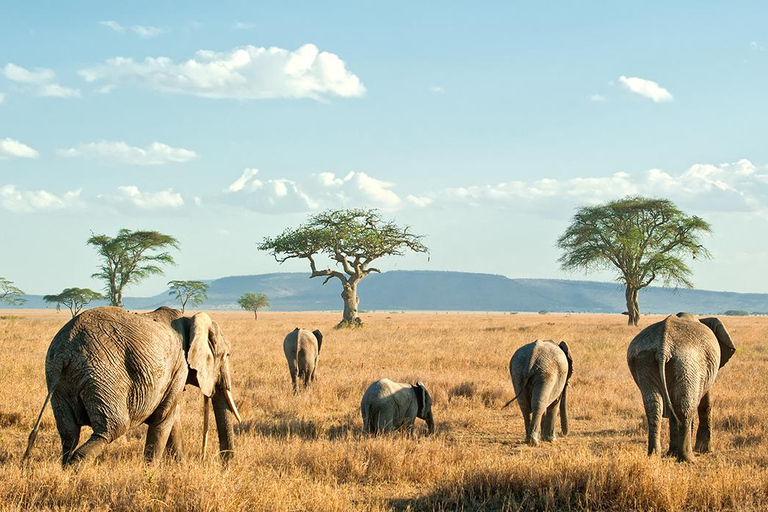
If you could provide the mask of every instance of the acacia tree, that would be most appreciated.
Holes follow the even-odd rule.
[[[209,286],[201,281],[188,281],[174,280],[167,283],[170,286],[169,295],[175,295],[175,298],[180,301],[182,313],[183,313],[188,302],[195,306],[202,304],[208,298],[207,291]]]
[[[271,305],[266,294],[260,293],[247,292],[238,299],[238,304],[245,310],[254,312],[254,319],[257,320],[257,313],[259,309],[267,308]]]
[[[574,217],[571,224],[556,243],[563,253],[559,260],[563,269],[590,271],[613,267],[617,269],[617,280],[625,285],[625,294],[629,325],[637,325],[639,319],[638,292],[658,279],[665,285],[679,285],[692,288],[691,271],[683,258],[689,255],[693,258],[709,258],[710,254],[700,241],[701,235],[711,232],[710,225],[698,216],[688,216],[680,210],[670,200],[648,198],[640,196],[630,196],[601,205],[580,207]]]
[[[160,265],[167,264],[176,265],[173,257],[165,250],[171,247],[178,249],[180,244],[174,237],[154,231],[133,231],[122,228],[114,238],[106,235],[93,235],[88,239],[87,244],[95,246],[102,261],[98,272],[91,276],[105,281],[105,290],[111,305],[122,307],[123,291],[128,285],[135,284],[152,275],[164,274]]]
[[[310,217],[307,223],[294,229],[288,229],[275,238],[266,237],[258,246],[259,250],[269,251],[278,262],[282,263],[293,258],[308,259],[311,270],[310,278],[325,277],[323,284],[336,277],[342,284],[342,297],[344,304],[343,318],[338,327],[350,326],[355,327],[362,325],[358,312],[359,300],[357,290],[359,282],[373,272],[380,273],[379,269],[370,266],[373,261],[384,256],[401,255],[407,250],[422,253],[429,251],[422,241],[423,235],[412,234],[410,226],[401,227],[390,221],[384,220],[376,209],[343,209],[323,212]],[[340,270],[330,268],[318,269],[315,259],[320,253],[333,260]]]
[[[46,295],[42,298],[45,302],[57,304],[57,310],[62,305],[68,307],[73,317],[81,311],[83,307],[95,300],[104,300],[106,296],[87,288],[67,288],[57,295]]]
[[[25,293],[20,289],[12,284],[14,283],[1,276],[0,275],[0,303],[5,303],[9,305],[21,305],[27,301],[21,296]]]

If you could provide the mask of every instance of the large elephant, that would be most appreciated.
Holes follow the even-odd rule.
[[[428,435],[434,433],[434,420],[432,410],[432,400],[423,383],[419,382],[415,385],[404,383],[397,383],[385,378],[372,383],[365,392],[361,401],[361,411],[365,431],[372,434],[387,432],[403,428],[408,428],[412,437],[414,433],[414,424],[417,417],[426,421],[428,429]]]
[[[558,344],[550,340],[537,340],[520,347],[513,355],[509,364],[509,369],[516,396],[506,403],[505,408],[517,399],[524,421],[526,433],[525,441],[531,446],[537,446],[541,435],[545,441],[555,441],[555,426],[559,409],[562,433],[565,437],[568,433],[567,394],[568,382],[573,372],[573,362],[568,344],[564,341]]]
[[[151,461],[166,453],[177,458],[183,457],[179,399],[186,383],[199,387],[204,396],[204,447],[207,439],[209,401],[213,402],[221,453],[224,460],[231,458],[234,452],[233,414],[240,422],[240,417],[231,394],[230,344],[214,321],[204,312],[185,318],[179,311],[164,307],[145,314],[131,313],[116,307],[100,307],[85,312],[73,318],[56,334],[47,352],[45,365],[48,395],[30,436],[24,458],[28,457],[33,446],[43,411],[50,400],[62,444],[62,465],[67,465],[96,457],[107,445],[141,423],[148,425],[144,456]],[[91,437],[78,449],[81,427],[87,425],[93,429]]]
[[[715,380],[719,369],[725,365],[735,352],[735,347],[726,329],[717,318],[704,318],[700,320],[688,313],[678,313],[645,328],[630,342],[627,353],[628,365],[634,379],[641,392],[649,426],[648,439],[648,455],[660,452],[660,420],[662,416],[670,419],[670,447],[667,455],[677,456],[678,461],[693,461],[691,440],[694,415],[698,409],[699,425],[697,430],[695,450],[702,453],[710,451],[711,433],[711,401],[710,390]]]
[[[298,392],[298,386],[297,379],[301,379],[305,387],[315,380],[315,374],[317,367],[318,359],[323,340],[323,335],[319,329],[312,332],[297,327],[285,337],[283,346],[289,369],[294,393]]]

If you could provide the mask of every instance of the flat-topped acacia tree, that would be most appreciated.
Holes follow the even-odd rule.
[[[372,272],[380,273],[380,270],[371,266],[373,261],[385,256],[401,255],[408,250],[424,254],[429,249],[422,243],[423,235],[412,234],[410,226],[401,227],[394,222],[383,219],[377,209],[342,209],[327,211],[311,216],[306,223],[294,229],[289,228],[275,238],[266,237],[258,246],[259,250],[268,251],[280,264],[292,258],[308,259],[311,270],[310,278],[325,277],[323,284],[336,277],[342,284],[341,296],[344,304],[343,318],[337,327],[358,327],[362,325],[359,315],[358,283]],[[341,270],[330,268],[319,269],[316,262],[317,255],[325,255]]]
[[[683,259],[688,256],[695,258],[709,258],[710,254],[701,243],[701,236],[711,232],[711,226],[700,217],[687,215],[669,200],[634,196],[629,196],[621,199],[598,205],[579,208],[567,230],[558,240],[557,245],[564,252],[559,260],[564,270],[582,270],[589,271],[615,267],[618,281],[625,284],[625,295],[629,325],[638,325],[640,314],[638,302],[638,292],[658,279],[665,285],[672,284],[692,288],[691,276],[692,272]]]
[[[0,303],[5,303],[9,305],[21,305],[27,301],[23,297],[24,292],[12,284],[14,283],[0,276]]]

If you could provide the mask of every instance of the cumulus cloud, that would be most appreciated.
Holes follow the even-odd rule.
[[[255,28],[258,26],[254,23],[241,22],[237,22],[233,24],[233,28],[236,30],[250,30]]]
[[[248,168],[226,189],[227,201],[237,203],[257,211],[274,212],[307,212],[329,207],[355,206],[374,207],[390,210],[397,209],[403,202],[393,190],[394,184],[376,179],[363,172],[351,172],[343,176],[330,172],[323,172],[312,175],[300,182],[282,178],[258,179],[259,169]]]
[[[194,151],[182,148],[175,148],[159,142],[154,142],[145,148],[131,146],[121,141],[102,141],[82,144],[72,148],[57,150],[57,156],[68,158],[80,157],[89,160],[98,160],[106,163],[138,165],[160,165],[170,163],[183,163],[194,159],[198,156]]]
[[[658,169],[652,169],[636,174],[618,172],[609,176],[562,179],[545,178],[532,181],[512,181],[489,185],[477,185],[449,188],[428,193],[416,199],[407,198],[409,203],[418,208],[441,203],[461,203],[471,205],[495,204],[510,208],[560,211],[584,204],[596,204],[630,195],[638,194],[647,196],[668,198],[688,207],[693,207],[700,211],[733,211],[768,213],[768,173],[763,173],[749,160],[743,159],[736,162],[717,165],[707,164],[694,164],[678,174]]]
[[[628,77],[621,75],[618,80],[627,90],[650,99],[656,103],[673,101],[673,96],[669,91],[654,81],[636,77]]]
[[[98,66],[81,70],[79,74],[89,82],[96,82],[108,85],[133,84],[168,93],[194,95],[208,98],[250,100],[274,98],[307,98],[322,100],[328,96],[359,97],[365,93],[365,88],[359,78],[347,70],[344,62],[336,54],[320,51],[315,45],[307,44],[294,51],[273,47],[269,48],[249,46],[237,48],[226,52],[198,51],[193,58],[178,63],[167,57],[149,57],[139,62],[123,57],[113,58]]]
[[[21,85],[27,89],[34,92],[39,96],[65,98],[75,98],[80,97],[80,91],[76,89],[65,87],[55,82],[56,75],[52,70],[43,68],[36,68],[32,70],[11,63],[7,63],[0,72],[7,79]]]
[[[39,152],[29,146],[11,138],[5,138],[0,140],[0,160],[11,158],[39,158]]]
[[[117,22],[112,20],[107,20],[109,21],[100,21],[99,24],[105,26],[109,28],[115,32],[121,33],[125,32],[125,28]]]
[[[5,209],[15,213],[27,213],[61,211],[62,210],[82,207],[80,196],[81,190],[69,191],[61,195],[56,195],[44,190],[25,191],[17,189],[14,185],[9,184],[0,187],[0,206]]]
[[[153,38],[164,33],[166,31],[160,27],[136,25],[131,27],[131,31],[143,38]]]
[[[184,201],[180,193],[174,192],[170,189],[153,192],[141,192],[137,186],[119,186],[117,195],[113,199],[119,203],[127,203],[143,210],[174,209],[184,206]]]

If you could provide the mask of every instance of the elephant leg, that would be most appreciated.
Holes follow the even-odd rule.
[[[308,387],[311,377],[311,372],[305,369],[303,372],[303,384],[305,388]]]
[[[660,430],[663,408],[662,397],[657,391],[643,393],[643,401],[648,423],[648,455],[658,454],[661,450],[660,437]]]
[[[701,453],[710,453],[712,412],[711,407],[710,392],[706,392],[699,403],[698,410],[699,423],[696,435],[695,451]]]
[[[166,447],[166,457],[179,461],[183,460],[184,456],[183,441],[181,428],[180,411],[180,406],[177,405],[174,415],[174,419]]]
[[[692,447],[692,418],[686,417],[678,422],[679,447],[677,459],[680,462],[693,462],[694,458]]]
[[[525,442],[528,443],[529,439],[530,426],[531,420],[531,409],[528,400],[521,398],[518,399],[518,402],[523,418],[525,430]]]
[[[668,457],[675,457],[679,454],[680,448],[680,433],[678,421],[674,417],[670,415],[669,422],[669,448],[665,456]]]
[[[535,389],[531,398],[531,418],[530,427],[528,431],[528,446],[538,446],[540,438],[540,434],[542,419],[547,409],[544,398],[546,394],[543,389]]]
[[[73,453],[65,463],[66,466],[71,466],[96,457],[102,452],[109,443],[104,434],[101,434],[94,432],[88,440]]]
[[[174,425],[175,414],[169,414],[168,416],[157,421],[148,422],[147,436],[144,451],[145,461],[150,462],[159,459],[165,451]]]
[[[542,437],[544,441],[553,442],[555,441],[556,437],[555,429],[558,417],[559,404],[559,400],[557,400],[547,408],[547,410],[543,417],[542,426]]]
[[[63,400],[58,399],[55,395],[50,399],[62,445],[62,465],[66,465],[69,459],[79,443],[81,430],[81,426],[77,424],[75,415],[71,407]]]
[[[290,372],[292,384],[292,387],[294,394],[298,393],[297,377],[297,373],[295,368],[290,368]]]

